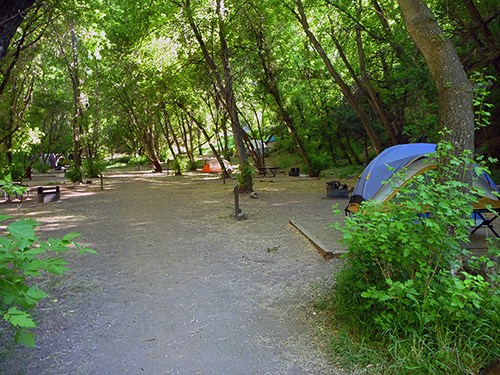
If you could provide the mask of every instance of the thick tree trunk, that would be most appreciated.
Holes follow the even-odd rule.
[[[21,24],[30,8],[32,7],[36,0],[0,0],[0,61],[6,56],[10,43],[18,28]]]
[[[439,122],[442,129],[447,130],[444,137],[455,145],[455,153],[459,154],[464,150],[474,150],[474,124],[473,99],[473,90],[453,45],[450,40],[446,37],[428,7],[420,0],[398,0],[409,34],[424,57],[437,88],[439,104]]]

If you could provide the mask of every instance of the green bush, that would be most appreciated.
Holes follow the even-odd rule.
[[[196,161],[187,160],[185,164],[185,171],[189,172],[194,171],[196,170],[198,166]]]
[[[75,168],[75,166],[73,164],[70,169],[67,170],[65,174],[68,179],[72,182],[74,183],[77,182],[81,182],[82,180],[83,175],[82,170],[81,168]]]
[[[128,165],[131,166],[146,165],[150,163],[149,159],[146,156],[142,155],[140,156],[139,156],[132,158],[128,161]]]
[[[29,219],[23,219],[9,224],[6,229],[8,234],[0,237],[0,316],[16,330],[14,337],[15,342],[30,347],[35,345],[34,334],[28,330],[37,327],[29,311],[48,295],[34,284],[34,277],[40,276],[44,271],[51,274],[60,275],[67,271],[66,262],[58,257],[51,256],[50,254],[64,252],[71,246],[75,246],[81,253],[92,253],[96,254],[94,250],[83,248],[72,240],[77,237],[78,233],[69,233],[61,239],[50,238],[46,241],[41,241],[35,234],[36,221]],[[0,216],[0,221],[6,220],[8,216]]]
[[[113,159],[112,162],[118,164],[122,164],[120,163],[127,164],[131,159],[131,157],[129,156],[120,156],[120,157]]]
[[[93,158],[95,159],[85,159],[83,162],[83,171],[85,176],[92,177],[98,177],[105,169],[105,164],[102,160],[98,158]]]
[[[472,204],[479,193],[471,190],[468,184],[459,181],[472,162],[466,157],[455,158],[450,155],[449,145],[443,144],[438,147],[438,168],[416,177],[405,187],[401,188],[396,198],[383,204],[371,201],[362,203],[359,213],[348,219],[342,233],[349,250],[346,264],[337,276],[335,302],[337,318],[349,322],[363,338],[372,343],[384,342],[392,361],[389,366],[394,374],[411,371],[415,373],[477,373],[500,355],[500,344],[497,339],[500,328],[500,301],[498,264],[484,256],[478,257],[471,254],[463,245],[469,242],[469,229],[471,225]],[[498,248],[491,245],[490,252],[493,258],[500,255]]]
[[[17,162],[15,162],[11,164],[6,164],[1,168],[0,173],[1,174],[6,175],[10,175],[14,181],[22,181],[25,176],[26,172],[24,167],[22,163]]]
[[[172,169],[173,170],[175,175],[182,175],[183,165],[183,159],[179,156],[174,159],[173,160],[171,165]]]
[[[33,166],[36,171],[40,173],[46,173],[49,171],[50,167],[47,163],[41,161],[38,157]]]
[[[253,180],[254,170],[251,164],[247,161],[246,163],[240,165],[239,173],[238,177],[238,181],[240,189],[248,192],[248,193],[252,192]]]
[[[0,191],[5,193],[8,197],[10,199],[11,199],[16,196],[20,196],[25,193],[26,193],[28,189],[26,186],[22,186],[17,184],[14,184],[14,182],[10,174],[6,174],[1,180],[0,178],[0,187],[1,185]]]

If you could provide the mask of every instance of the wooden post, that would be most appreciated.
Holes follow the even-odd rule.
[[[103,176],[101,172],[100,177],[100,187],[102,191],[104,189],[103,184]]]
[[[234,216],[236,217],[241,213],[241,209],[239,207],[239,185],[240,184],[236,183],[233,189],[234,195],[235,208],[234,209]]]

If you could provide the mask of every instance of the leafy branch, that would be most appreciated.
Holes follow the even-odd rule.
[[[46,241],[40,240],[35,233],[35,227],[39,224],[31,219],[23,219],[10,223],[6,228],[7,233],[0,237],[0,316],[17,330],[14,337],[15,342],[31,348],[35,345],[35,337],[29,330],[37,326],[29,311],[37,306],[40,301],[47,297],[47,293],[31,283],[34,277],[40,276],[44,272],[57,275],[63,275],[68,269],[65,260],[51,254],[64,252],[72,248],[76,248],[80,254],[88,253],[97,254],[94,250],[84,247],[73,241],[80,234],[76,233],[68,233],[60,239],[50,238]],[[7,216],[0,215],[0,221],[7,220]]]

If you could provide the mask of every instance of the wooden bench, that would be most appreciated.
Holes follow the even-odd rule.
[[[38,203],[47,203],[57,201],[61,200],[60,199],[60,187],[58,186],[44,187],[39,186],[41,187],[37,187],[37,191]]]

